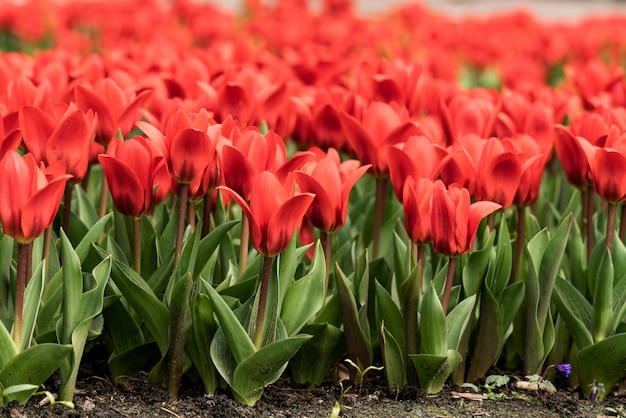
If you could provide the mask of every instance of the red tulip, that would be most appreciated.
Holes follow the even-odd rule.
[[[399,201],[403,202],[403,192],[406,179],[410,177],[414,179],[425,178],[433,179],[437,172],[440,163],[447,154],[446,149],[439,145],[434,143],[426,137],[422,135],[415,135],[408,138],[406,143],[401,143],[388,148],[388,159],[394,163],[389,165],[390,178],[394,188],[394,193]]]
[[[519,185],[520,179],[522,174],[520,157],[517,153],[506,151],[501,140],[492,137],[484,142],[484,145],[480,160],[476,163],[477,171],[477,185],[474,197],[478,200],[492,201],[501,204],[504,208],[509,207],[512,203]]]
[[[167,171],[166,162],[163,156],[157,154],[145,139],[141,137],[134,137],[127,141],[115,139],[111,141],[106,154],[100,154],[98,158],[103,169],[117,212],[132,218],[138,218],[150,211],[155,204],[159,203],[156,193],[167,193],[170,188],[170,180]]]
[[[372,174],[377,177],[388,177],[387,147],[404,141],[411,135],[420,133],[417,125],[409,121],[404,121],[396,110],[388,104],[381,102],[372,102],[364,112],[361,121],[345,112],[340,113],[341,123],[352,149],[362,164],[371,164]]]
[[[445,190],[445,186],[441,180],[434,181],[428,178],[418,178],[408,177],[404,183],[403,200],[403,205],[405,217],[405,225],[407,233],[413,242],[417,244],[424,244],[432,241],[432,229],[431,225],[432,211],[432,204],[434,192],[439,189]]]
[[[593,146],[585,138],[573,135],[570,130],[557,124],[557,135],[555,143],[555,150],[567,177],[568,181],[576,187],[584,190],[588,188],[592,182],[589,162],[584,150]]]
[[[36,107],[30,106],[24,106],[19,113],[19,123],[24,143],[29,152],[35,157],[37,161],[41,161],[48,165],[60,160],[65,162],[68,174],[72,175],[71,183],[79,183],[85,175],[89,166],[90,149],[96,128],[97,121],[91,110],[86,113],[76,108],[75,104],[62,105],[50,108],[47,112]]]
[[[271,171],[263,171],[257,176],[252,185],[250,197],[250,204],[241,196],[231,189],[224,186],[219,187],[239,204],[248,220],[250,225],[253,244],[259,253],[267,257],[272,257],[284,251],[288,245],[296,229],[301,223],[315,195],[309,193],[294,194],[294,190],[287,191]]]
[[[448,189],[438,189],[434,191],[432,207],[432,219],[433,251],[451,257],[456,257],[468,253],[472,249],[479,224],[484,217],[501,208],[500,204],[488,201],[482,201],[471,203],[469,191],[452,184]]]
[[[327,156],[316,162],[305,165],[302,171],[297,171],[293,173],[301,191],[315,194],[315,198],[308,210],[307,216],[313,226],[325,232],[334,232],[343,226],[346,219],[348,207],[348,198],[353,187],[356,183],[369,168],[369,165],[361,166],[357,160],[350,160],[341,162],[337,151],[332,148],[328,150]]]
[[[114,80],[107,78],[97,81],[92,87],[82,84],[77,86],[75,90],[75,101],[83,110],[92,109],[98,117],[98,128],[96,134],[96,141],[106,146],[110,141],[120,130],[123,139],[129,134],[135,124],[141,117],[139,113],[141,109],[147,101],[151,91],[142,89],[124,91]]]
[[[457,140],[459,136],[467,134],[475,134],[482,138],[485,138],[490,136],[499,111],[499,105],[495,100],[493,95],[486,90],[474,89],[471,95],[466,95],[458,94],[447,104],[441,101],[439,112],[447,139],[449,144],[454,144]]]
[[[42,234],[45,229],[51,225],[59,207],[67,181],[71,176],[53,168],[54,172],[47,173],[38,167],[34,157],[29,153],[23,158],[15,151],[9,150],[0,161],[0,171],[2,178],[0,185],[0,218],[4,232],[12,237],[19,243],[29,243]]]

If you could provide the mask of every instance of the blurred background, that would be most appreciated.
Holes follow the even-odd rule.
[[[500,12],[513,9],[525,9],[544,19],[551,20],[577,20],[591,15],[626,14],[626,1],[610,0],[423,0],[419,2],[426,5],[430,8],[454,15],[463,15],[472,14],[481,15]],[[359,12],[367,14],[378,13],[396,5],[411,3],[406,0],[355,0],[354,4]],[[212,3],[220,4],[230,9],[237,10],[242,5],[242,0],[211,0]],[[313,9],[320,7],[322,0],[309,0]]]

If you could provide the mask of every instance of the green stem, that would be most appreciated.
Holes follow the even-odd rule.
[[[525,234],[526,212],[526,206],[518,206],[517,211],[518,215],[517,220],[517,233],[515,245],[515,250],[512,267],[511,276],[509,284],[513,284],[519,280],[521,264],[521,258],[522,258],[525,241]]]
[[[324,253],[326,270],[325,273],[325,277],[324,286],[325,292],[327,292],[329,280],[330,268],[331,264],[332,248],[332,233],[321,231],[320,234],[320,239]]]
[[[593,250],[594,242],[594,228],[593,219],[595,203],[595,194],[594,190],[590,188],[585,192],[583,194],[584,197],[586,194],[586,221],[587,251],[587,258],[589,262]]]
[[[30,253],[29,247],[32,247],[32,243],[18,243],[17,247],[18,253],[16,282],[14,311],[13,336],[13,340],[19,352],[21,351],[22,343],[22,329],[23,321],[24,299],[27,276],[28,264],[28,260]]]
[[[262,268],[258,310],[256,318],[255,333],[253,342],[257,350],[261,349],[263,338],[263,334],[268,291],[271,274],[272,263],[273,259],[264,255]]]
[[[615,234],[615,229],[616,217],[617,205],[614,203],[608,203],[607,213],[606,240],[605,244],[610,253],[612,253],[614,236]]]
[[[247,264],[248,253],[249,243],[249,239],[250,229],[249,222],[247,216],[242,214],[241,225],[240,245],[239,262],[239,272],[241,273],[246,270]]]
[[[105,177],[103,173],[102,179],[101,192],[100,196],[99,209],[98,215],[99,213],[99,218],[102,218],[106,213],[108,201],[108,195],[109,191],[108,184],[106,180],[106,175]]]
[[[205,237],[210,231],[210,220],[212,209],[212,193],[209,192],[204,196],[203,201],[202,225],[201,233],[201,237]]]
[[[372,239],[373,241],[373,259],[378,258],[380,245],[380,232],[381,232],[387,195],[387,191],[389,182],[387,178],[380,178],[376,180],[376,187],[375,208]]]
[[[445,285],[443,297],[442,306],[444,314],[447,314],[447,312],[450,296],[452,286],[455,274],[457,259],[456,257],[450,257],[449,260],[448,268]]]
[[[133,230],[133,251],[134,269],[140,276],[141,272],[141,256],[142,250],[141,227],[142,218],[136,218],[132,220]]]
[[[626,205],[620,205],[619,229],[619,237],[620,241],[624,242],[624,238],[626,238]]]
[[[44,273],[45,277],[44,282],[44,286],[45,286],[50,275],[50,267],[49,263],[50,249],[52,238],[52,234],[53,230],[52,226],[47,227],[44,232],[42,254],[42,258],[45,262],[45,269]]]
[[[71,213],[72,199],[73,189],[73,185],[67,184],[65,188],[63,203],[64,201],[63,210],[62,227],[65,232],[69,234],[69,229]]]
[[[174,263],[174,271],[178,266],[178,262],[180,257],[182,253],[182,246],[183,236],[185,228],[185,219],[187,211],[188,184],[180,184],[179,195],[179,209],[177,229],[175,248]]]

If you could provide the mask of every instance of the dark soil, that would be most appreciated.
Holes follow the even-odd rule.
[[[203,394],[200,386],[184,380],[179,400],[172,400],[165,389],[147,382],[147,375],[143,375],[124,383],[112,383],[106,373],[106,364],[102,357],[93,353],[84,359],[74,400],[75,409],[60,405],[39,404],[45,396],[34,396],[27,405],[21,406],[14,403],[1,410],[2,417],[22,418],[27,417],[252,417],[298,418],[330,417],[336,402],[341,401],[340,417],[346,417],[524,417],[587,417],[616,416],[618,411],[626,412],[626,399],[615,395],[610,395],[603,404],[597,404],[580,398],[580,392],[561,387],[555,394],[519,391],[512,387],[497,390],[501,398],[478,401],[455,398],[456,391],[471,393],[471,390],[447,387],[438,395],[426,396],[415,388],[407,387],[396,393],[390,393],[385,386],[381,376],[372,374],[361,390],[360,397],[357,389],[352,388],[342,398],[341,388],[329,384],[319,388],[298,387],[285,378],[266,388],[262,398],[253,408],[236,403],[227,393],[212,395]],[[54,390],[55,381],[48,382],[48,390]]]

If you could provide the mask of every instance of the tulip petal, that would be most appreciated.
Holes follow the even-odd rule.
[[[189,183],[202,175],[205,169],[211,161],[214,150],[210,139],[206,133],[201,131],[189,128],[181,131],[171,140],[169,151],[169,166],[172,176],[181,183]]]
[[[50,226],[59,208],[61,202],[69,175],[65,175],[56,178],[49,183],[29,198],[23,209],[21,220],[21,226],[25,242],[29,242],[41,235],[46,228]]]
[[[326,183],[323,183],[312,176],[303,172],[294,172],[293,174],[301,191],[312,193],[315,197],[307,213],[311,223],[317,228],[323,231],[329,232],[334,229],[337,222],[336,215],[336,209],[338,202],[332,200],[325,187]]]
[[[626,197],[626,158],[620,153],[611,149],[599,148],[596,152],[595,156],[592,162],[592,171],[594,183],[594,187],[599,196],[611,203],[622,203]]]
[[[314,195],[309,193],[302,193],[288,199],[270,219],[267,231],[267,237],[266,256],[273,256],[283,251],[288,245],[296,229],[301,223],[304,216],[313,200]]]
[[[127,164],[109,155],[101,154],[98,158],[106,177],[108,186],[114,202],[117,211],[124,215],[135,219],[144,213],[145,209],[150,207],[150,202],[146,202],[146,191],[144,185],[139,179],[136,172]],[[153,191],[150,190],[150,197]]]
[[[46,161],[46,145],[56,126],[55,120],[49,115],[41,109],[31,106],[23,106],[19,113],[19,124],[25,146],[33,155],[37,161]]]

